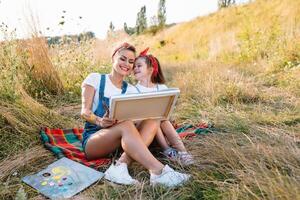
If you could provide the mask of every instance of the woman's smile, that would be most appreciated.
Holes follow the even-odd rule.
[[[120,69],[126,72],[128,72],[130,69],[130,67],[122,65],[119,65]]]

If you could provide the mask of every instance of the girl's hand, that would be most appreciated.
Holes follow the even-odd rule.
[[[100,118],[102,117],[97,117],[96,120],[96,125],[100,126],[104,128],[107,128],[112,126],[117,123],[117,120],[115,119],[111,119],[106,117]]]

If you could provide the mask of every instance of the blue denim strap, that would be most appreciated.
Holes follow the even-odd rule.
[[[125,94],[126,90],[127,90],[128,84],[126,81],[123,81],[122,84],[122,93],[120,94]]]
[[[136,86],[134,87],[137,89],[138,93],[141,93],[140,89]]]
[[[101,74],[100,86],[99,91],[99,101],[103,99],[102,98],[104,97],[104,92],[106,80],[106,75],[105,74]]]

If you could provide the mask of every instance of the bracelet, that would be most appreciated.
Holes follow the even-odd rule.
[[[93,113],[92,113],[89,118],[90,121],[92,122],[96,122],[96,120],[97,116]]]
[[[82,117],[83,118],[87,121],[91,123],[95,123],[96,121],[97,116],[93,113],[89,115],[83,114]]]

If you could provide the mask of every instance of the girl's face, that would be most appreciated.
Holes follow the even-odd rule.
[[[135,57],[134,51],[133,53],[132,51],[125,49],[123,49],[116,53],[113,58],[113,69],[118,73],[121,75],[125,76],[129,75],[132,71],[134,63]]]
[[[152,74],[153,69],[147,66],[147,64],[144,58],[138,58],[135,62],[135,66],[133,71],[134,73],[135,78],[139,81],[143,81],[142,80],[150,78]]]

